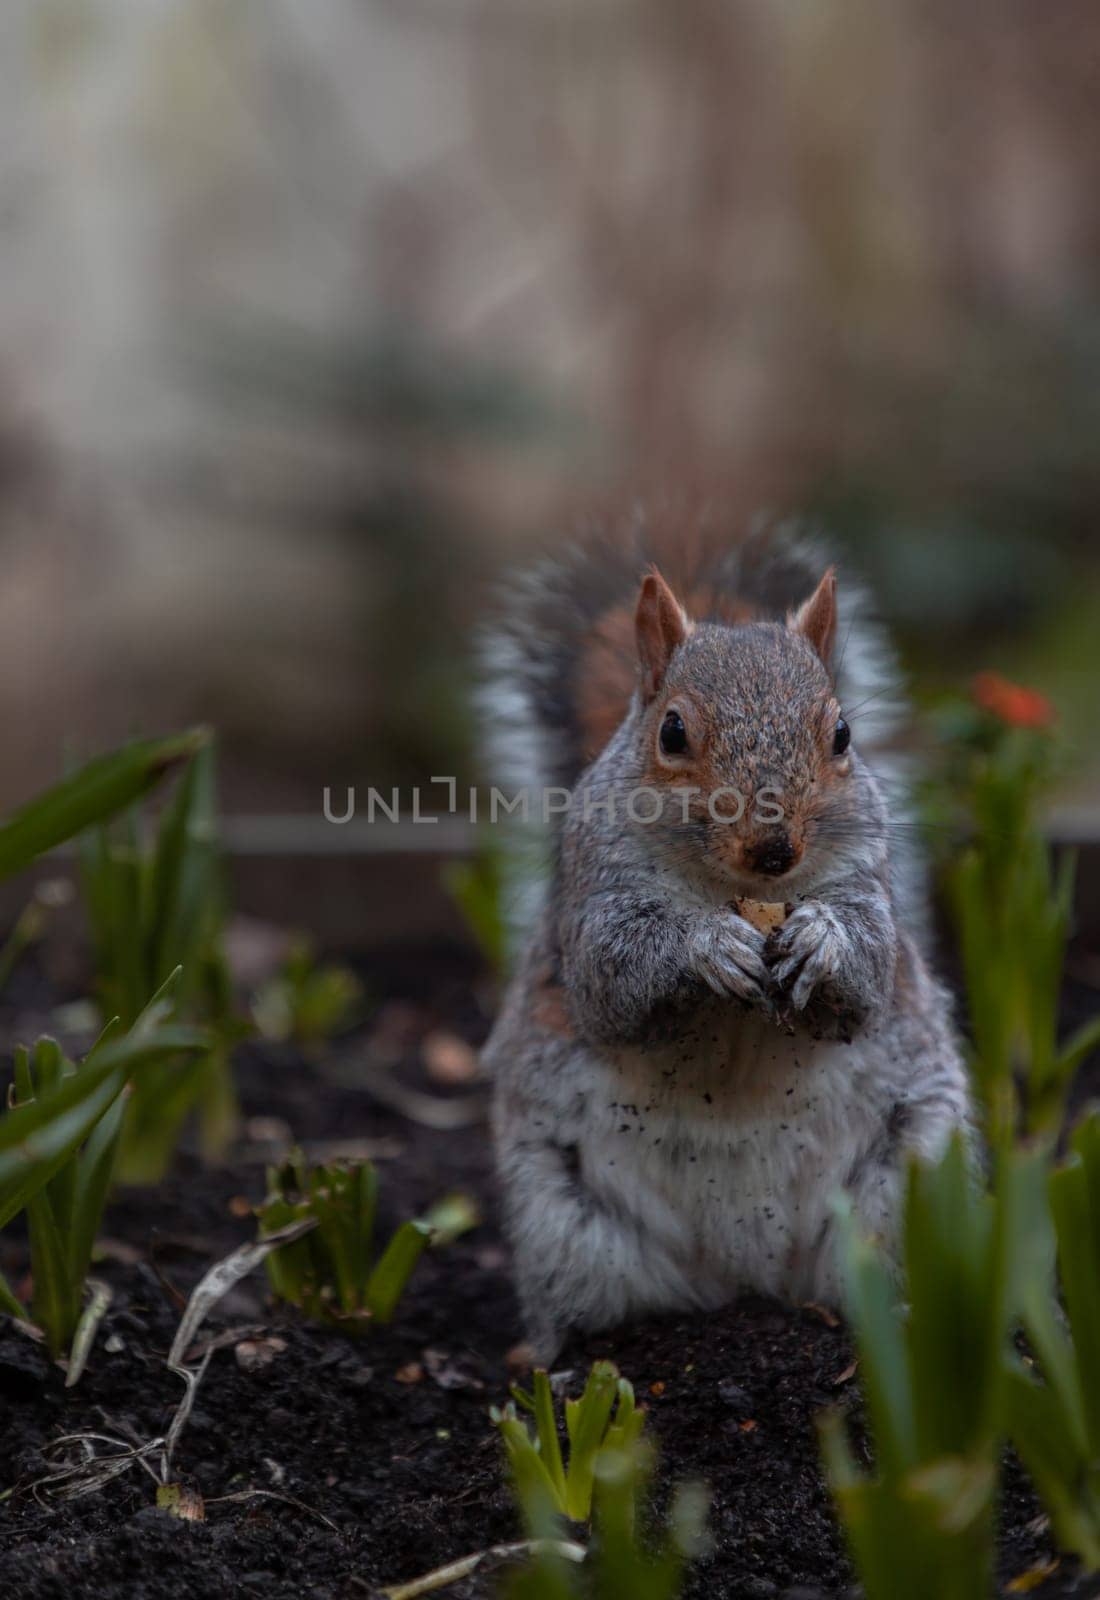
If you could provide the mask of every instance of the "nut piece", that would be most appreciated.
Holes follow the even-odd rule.
[[[763,934],[770,935],[784,923],[791,907],[781,902],[766,902],[748,898],[734,900],[733,906],[737,913]]]

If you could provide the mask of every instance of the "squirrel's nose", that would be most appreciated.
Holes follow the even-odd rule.
[[[749,864],[754,871],[770,876],[781,876],[789,870],[794,861],[795,853],[789,837],[784,835],[774,836],[750,848],[747,853]]]

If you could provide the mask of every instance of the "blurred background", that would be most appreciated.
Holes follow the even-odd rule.
[[[707,494],[741,527],[761,510],[814,516],[873,582],[922,697],[992,666],[1053,695],[1077,754],[1072,800],[1087,823],[1100,790],[1097,681],[1100,664],[1100,11],[1092,1],[843,0],[142,0],[8,0],[0,16],[0,698],[3,808],[57,775],[66,743],[88,752],[127,735],[208,719],[219,727],[228,810],[319,817],[322,785],[411,783],[437,772],[471,773],[466,653],[486,580],[596,507],[685,490]]]

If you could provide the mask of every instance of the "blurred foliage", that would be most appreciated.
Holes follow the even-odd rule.
[[[1089,1571],[1100,1569],[1100,1113],[1093,1111],[1079,1123],[1071,1139],[1069,1160],[1049,1172],[1043,1159],[1017,1159],[1026,1185],[1015,1242],[1020,1314],[1033,1360],[1012,1352],[1006,1398],[1008,1431],[1050,1515],[1059,1546],[1075,1554]],[[1055,1294],[1060,1286],[1064,1316]]]
[[[1100,753],[1095,736],[1096,726],[1097,685],[1100,680],[1100,573],[1079,562],[1067,574],[1068,580],[1056,603],[1046,608],[1033,627],[1016,642],[1014,653],[1019,662],[1018,673],[1023,681],[1035,683],[1059,708],[1060,729],[1073,764],[1065,776],[1067,785],[1081,785],[1084,793],[1100,772]]]
[[[630,1452],[607,1449],[597,1456],[595,1470],[596,1533],[581,1565],[563,1550],[555,1521],[547,1513],[546,1502],[529,1497],[522,1502],[526,1522],[532,1530],[533,1550],[531,1561],[506,1581],[501,1590],[504,1600],[626,1600],[674,1600],[681,1594],[687,1566],[707,1551],[706,1514],[709,1496],[699,1484],[677,1485],[663,1523],[650,1516],[648,1500],[653,1471],[653,1452],[637,1443]]]
[[[116,752],[92,759],[58,784],[38,795],[0,825],[0,879],[6,879],[31,866],[37,859],[90,826],[95,825],[138,800],[176,768],[190,761],[205,745],[210,735],[201,729],[165,739],[133,743]]]
[[[963,1600],[991,1593],[994,1547],[993,1512],[1003,1443],[1010,1441],[1026,1464],[1051,1519],[1057,1545],[1078,1557],[1088,1572],[1100,1568],[1100,1114],[1094,1110],[1076,1128],[1068,1161],[1053,1167],[1049,1141],[1022,1143],[1000,1150],[992,1189],[985,1188],[957,1138],[938,1163],[910,1163],[900,1283],[880,1241],[861,1238],[848,1211],[841,1214],[841,1249],[848,1313],[856,1335],[874,1457],[870,1473],[859,1466],[839,1410],[819,1419],[826,1471],[868,1600],[921,1600],[930,1594]],[[1026,1348],[1013,1337],[1018,1325],[1026,1337]],[[1022,1593],[1031,1575],[1023,1573],[1016,1582]]]
[[[822,1420],[822,1441],[828,1475],[869,1600],[903,1600],[933,1594],[959,1598],[991,1592],[994,1504],[1000,1446],[1009,1437],[1025,1461],[1050,1513],[1058,1542],[1092,1570],[1100,1565],[1100,1116],[1093,1112],[1076,1128],[1067,1164],[1051,1168],[1074,1073],[1100,1041],[1100,1015],[1059,1044],[1059,1008],[1076,865],[1068,852],[1056,866],[1040,823],[1040,806],[1065,764],[1053,706],[1040,694],[987,671],[974,680],[970,699],[954,699],[939,708],[940,769],[926,790],[926,807],[939,832],[942,869],[961,944],[971,1034],[970,1069],[991,1158],[988,1188],[958,1135],[937,1163],[911,1162],[904,1212],[900,1283],[881,1243],[861,1238],[848,1210],[841,1214],[845,1301],[857,1338],[875,1460],[874,1472],[861,1471],[838,1414]],[[1032,1354],[1022,1356],[1009,1336],[1021,1324]]]
[[[640,0],[604,8],[555,3],[517,10],[501,28],[483,6],[408,8],[319,0],[303,22],[286,8],[213,0],[124,8],[97,0],[40,0],[5,39],[13,83],[40,89],[41,117],[14,91],[6,100],[12,194],[28,179],[47,204],[13,206],[10,322],[3,356],[13,418],[37,415],[61,469],[95,437],[107,468],[105,534],[92,557],[122,625],[89,637],[121,678],[139,636],[153,694],[206,704],[247,756],[261,747],[273,771],[308,782],[318,752],[369,748],[373,776],[415,781],[441,767],[466,776],[473,731],[462,705],[462,671],[480,580],[577,524],[577,506],[640,501],[690,484],[728,511],[733,536],[760,510],[816,512],[845,555],[866,571],[918,674],[939,685],[948,663],[991,661],[1053,692],[1094,776],[1090,686],[1100,665],[1099,595],[1100,296],[1093,15],[1085,0],[1029,9],[1005,0],[954,13],[908,0],[808,8]],[[48,582],[65,630],[92,611],[63,551]],[[408,92],[362,96],[362,78],[381,59]],[[127,494],[142,495],[142,561],[128,561]],[[287,688],[282,719],[263,718],[272,669]],[[224,564],[210,593],[196,523]],[[118,107],[108,87],[122,66],[135,91]],[[29,544],[14,595],[44,564]],[[208,647],[192,657],[182,647],[197,619]],[[146,628],[156,604],[171,628]]]
[[[331,482],[306,475],[291,506],[281,498],[277,515],[342,550],[361,597],[361,622],[344,668],[358,675],[360,725],[347,728],[357,743],[370,741],[372,778],[380,783],[442,771],[464,779],[473,773],[474,742],[470,706],[473,669],[470,636],[476,617],[476,595],[489,570],[486,542],[456,500],[437,487],[439,454],[470,441],[507,452],[527,444],[561,450],[575,436],[576,424],[545,387],[525,373],[425,339],[422,333],[396,317],[371,330],[354,327],[338,340],[305,333],[284,322],[240,321],[200,332],[186,352],[190,378],[205,401],[236,423],[291,425],[337,446],[357,439],[378,453],[375,471],[365,474],[333,473]],[[261,498],[255,509],[260,518],[277,514]]]
[[[184,972],[172,995],[173,1019],[202,1024],[210,1044],[198,1059],[163,1063],[136,1085],[129,1101],[118,1171],[123,1182],[154,1183],[164,1175],[187,1117],[197,1114],[202,1150],[212,1160],[223,1152],[238,1124],[231,1062],[232,1048],[248,1029],[236,1011],[223,945],[224,902],[217,828],[215,750],[209,741],[197,752],[154,827],[148,828],[140,809],[132,806],[121,824],[93,827],[81,839],[80,879],[93,945],[96,985],[103,1019],[117,1017],[128,1027],[177,965]]]
[[[936,715],[941,753],[938,772],[926,787],[927,810],[938,827],[944,880],[962,954],[972,1046],[971,1073],[989,1141],[997,1152],[1010,1145],[1021,1122],[1028,1132],[1054,1139],[1062,1125],[1069,1086],[1079,1065],[1100,1042],[1100,1016],[1083,1025],[1069,1040],[1059,1043],[1059,1009],[1066,948],[1071,928],[1076,861],[1068,851],[1055,863],[1040,820],[1040,806],[1066,762],[1054,732],[1054,708],[1039,694],[988,672],[976,678],[971,700],[950,700]]]
[[[25,953],[43,939],[49,927],[54,912],[72,898],[72,885],[66,878],[41,880],[36,886],[29,901],[18,916],[0,950],[0,995],[5,990],[13,972]]]
[[[264,1037],[278,1041],[292,1040],[307,1054],[315,1054],[330,1040],[351,1029],[361,1017],[364,997],[363,986],[353,972],[345,966],[318,963],[313,942],[301,934],[295,939],[290,952],[280,971],[263,985],[253,999],[252,1010],[257,1026]]]
[[[1043,1163],[1032,1162],[1028,1177],[1035,1188],[1024,1216],[1029,1232],[1017,1242],[1023,1327],[1041,1375],[1037,1377],[1030,1359],[1013,1357],[1007,1392],[1007,1427],[1050,1515],[1059,1546],[1077,1556],[1088,1572],[1100,1569],[1100,1114],[1094,1110],[1074,1131],[1069,1160],[1048,1173]],[[1055,1294],[1055,1261],[1066,1314],[1062,1316]]]
[[[485,358],[452,352],[394,317],[371,330],[353,330],[348,337],[330,342],[304,334],[290,325],[233,322],[224,328],[212,328],[186,350],[195,380],[234,409],[242,405],[339,424],[374,427],[396,436],[406,431],[439,436],[487,436],[507,442],[572,437],[578,424],[546,390],[533,385],[528,376]]]
[[[843,1220],[842,1247],[847,1309],[854,1328],[876,1460],[872,1476],[858,1466],[839,1413],[827,1413],[821,1428],[827,1473],[869,1600],[973,1600],[992,1591],[993,1509],[1001,1415],[1002,1357],[1011,1312],[1009,1250],[1002,1213],[974,1182],[963,1141],[957,1135],[939,1163],[911,1165],[904,1217],[904,1294],[908,1305],[903,1312],[891,1266],[878,1245],[861,1238],[849,1216]]]
[[[472,859],[449,862],[442,868],[444,885],[459,909],[476,943],[492,972],[503,978],[507,971],[509,958],[508,928],[504,912],[506,879],[501,852],[489,838]]]

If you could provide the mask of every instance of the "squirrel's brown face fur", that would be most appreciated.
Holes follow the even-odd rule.
[[[840,819],[851,768],[847,739],[829,668],[836,628],[836,581],[830,569],[813,596],[784,622],[693,623],[656,572],[643,583],[636,620],[646,760],[640,783],[661,791],[698,791],[670,795],[669,811],[693,830],[708,868],[759,891],[758,898],[784,898],[784,880],[828,840],[830,818]]]

